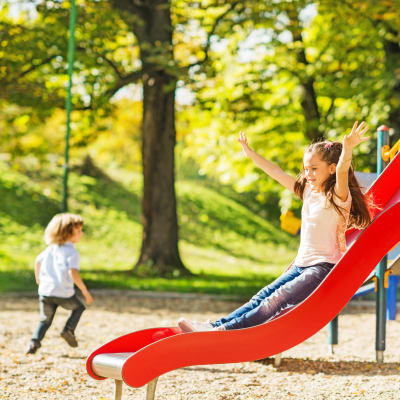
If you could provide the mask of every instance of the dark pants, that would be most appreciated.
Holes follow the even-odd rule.
[[[67,298],[39,296],[40,308],[40,321],[31,339],[39,342],[42,340],[51,324],[58,306],[60,306],[68,310],[73,310],[65,325],[64,330],[71,330],[74,332],[76,327],[85,308],[84,304],[79,299],[75,294],[71,297]]]
[[[216,321],[211,324],[215,327],[223,325],[226,330],[245,328],[261,324],[278,315],[286,309],[298,304],[304,300],[315,290],[330,271],[334,265],[329,263],[320,263],[315,265],[306,267],[301,267],[293,266],[273,282],[261,290],[246,303],[226,317]]]

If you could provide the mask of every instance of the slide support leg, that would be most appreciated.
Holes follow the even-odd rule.
[[[122,380],[115,380],[115,400],[121,400],[122,398]]]
[[[378,283],[376,299],[376,361],[381,363],[383,360],[383,354],[385,350],[386,344],[386,311],[387,291],[384,284],[384,274],[386,269],[387,263],[387,256],[384,256],[376,269],[377,273],[377,279]]]
[[[282,359],[282,353],[280,353],[275,355],[274,364],[275,367],[279,367],[281,365]]]
[[[157,385],[158,378],[156,378],[154,379],[148,383],[147,387],[147,391],[146,400],[154,400],[155,398],[156,385]]]
[[[387,294],[384,282],[385,273],[387,266],[387,255],[385,255],[376,268],[377,285],[376,304],[376,358],[377,362],[383,362],[383,353],[385,349],[386,337],[386,308]],[[377,175],[379,176],[383,171],[387,164],[385,162],[382,157],[382,147],[385,145],[389,145],[389,128],[382,126],[378,128],[377,147]]]
[[[329,351],[331,355],[334,354],[334,348],[338,343],[338,322],[339,316],[337,315],[329,324],[328,329],[329,333],[328,337],[329,341]]]

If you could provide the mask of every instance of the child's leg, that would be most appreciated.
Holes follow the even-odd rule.
[[[33,340],[40,343],[45,335],[53,320],[56,310],[58,306],[53,302],[51,298],[47,297],[40,296],[40,321],[36,328],[32,337],[32,341]]]
[[[64,308],[72,311],[70,316],[65,325],[64,330],[69,330],[74,332],[82,314],[86,307],[84,305],[79,299],[76,295],[72,296],[73,297],[62,299],[58,299],[58,304]]]
[[[301,274],[292,280],[286,283],[279,288],[267,298],[263,300],[259,306],[243,315],[231,320],[224,324],[225,330],[245,328],[261,324],[267,321],[277,315],[284,310],[298,304],[304,300],[316,289],[332,268],[332,264],[322,263],[314,266],[303,268]]]
[[[255,295],[246,303],[237,309],[227,316],[220,319],[212,323],[213,326],[216,327],[226,324],[226,323],[241,317],[243,315],[257,308],[261,304],[263,300],[269,296],[277,290],[282,286],[291,281],[300,275],[303,269],[298,267],[293,266],[274,281],[270,284],[262,289]]]

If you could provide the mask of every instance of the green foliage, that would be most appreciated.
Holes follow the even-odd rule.
[[[196,104],[178,113],[178,138],[183,141],[185,156],[194,158],[204,173],[213,173],[221,182],[235,183],[237,190],[259,190],[259,200],[267,200],[267,192],[277,194],[280,188],[260,176],[249,163],[243,162],[234,144],[238,130],[245,129],[256,149],[292,173],[298,173],[308,123],[301,105],[304,101],[304,85],[312,82],[319,112],[318,131],[330,139],[340,139],[354,119],[366,119],[375,129],[400,105],[393,91],[398,81],[395,75],[398,68],[386,57],[385,48],[388,41],[399,43],[395,1],[375,2],[368,0],[340,3],[329,0],[281,2],[194,1],[189,4],[181,0],[170,2],[173,31],[174,61],[165,56],[172,50],[158,40],[140,45],[152,64],[156,63],[177,78],[180,88],[184,85],[196,92]],[[18,18],[8,16],[8,7],[4,5],[0,14],[0,51],[3,63],[0,69],[0,83],[3,89],[0,94],[0,149],[16,157],[32,154],[44,161],[50,153],[63,154],[64,117],[54,111],[63,107],[65,97],[68,2],[43,1],[39,3],[36,13],[21,13]],[[121,12],[116,2],[91,2],[80,0],[78,4],[77,47],[74,80],[74,110],[88,109],[74,112],[71,141],[72,149],[96,144],[90,154],[103,162],[129,165],[129,150],[135,153],[135,169],[141,163],[138,154],[140,121],[122,115],[121,103],[109,102],[110,96],[124,86],[141,67],[138,40],[132,27],[141,28],[140,13]],[[359,169],[367,170],[373,167],[373,161],[367,155],[359,158]],[[359,149],[363,155],[374,151],[373,141]],[[131,127],[131,139],[126,139],[129,123]],[[125,89],[129,96],[134,90],[130,86]],[[139,107],[132,114],[142,115]],[[42,122],[47,117],[45,132]]]
[[[282,189],[256,169],[250,160],[245,160],[236,141],[238,131],[243,130],[247,133],[251,146],[263,156],[275,162],[295,176],[301,168],[303,148],[310,142],[304,138],[311,125],[316,123],[319,136],[339,141],[350,128],[354,120],[366,120],[372,132],[389,118],[398,97],[393,88],[398,84],[386,51],[388,39],[399,44],[398,28],[394,11],[396,2],[388,1],[385,5],[367,0],[345,3],[329,1],[314,2],[299,0],[291,2],[248,4],[252,11],[244,24],[237,25],[226,35],[223,29],[217,31],[204,73],[194,75],[192,87],[196,94],[196,103],[184,109],[179,115],[178,122],[186,127],[181,135],[183,156],[196,161],[202,173],[213,176],[221,182],[232,184],[240,191],[258,191],[258,201],[264,201],[274,194],[278,195]],[[375,168],[376,141],[373,135],[371,140],[355,150],[357,170],[372,172]],[[309,120],[304,108],[306,103],[305,88],[312,88],[318,114],[316,121]]]
[[[22,13],[17,17],[9,17],[7,5],[0,10],[0,56],[3,62],[0,71],[0,84],[3,89],[0,94],[0,128],[5,134],[0,136],[0,146],[16,155],[25,155],[30,151],[39,156],[53,150],[41,136],[42,121],[64,106],[66,94],[67,72],[67,50],[69,2],[44,1],[37,4],[36,12]],[[116,82],[135,69],[139,68],[137,40],[107,2],[97,2],[77,1],[78,17],[76,32],[76,50],[73,81],[73,109],[82,111],[75,111],[72,117],[72,136],[71,143],[73,147],[85,146],[95,139],[100,131],[105,128],[103,118],[114,108],[109,98],[117,89]]]
[[[64,74],[56,80],[62,84],[65,83],[65,74],[63,68],[63,55],[65,54],[66,44],[65,38],[66,28],[62,29],[62,26],[67,26],[67,9],[61,9],[56,19],[52,16],[43,14],[35,20],[30,17],[28,13],[21,13],[16,19],[8,16],[8,6],[3,6],[0,13],[0,56],[3,62],[0,71],[0,80],[2,88],[0,98],[12,104],[17,104],[23,107],[34,108],[40,98],[40,112],[42,116],[48,115],[52,107],[63,104],[64,92],[60,84],[54,84],[49,78],[49,73]]]

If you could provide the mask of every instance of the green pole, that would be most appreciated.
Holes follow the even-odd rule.
[[[387,292],[384,286],[384,276],[387,266],[387,255],[385,255],[376,268],[377,285],[376,306],[376,358],[377,362],[383,362],[386,337],[386,310]],[[386,166],[382,158],[382,147],[389,144],[389,128],[383,125],[378,128],[377,158],[377,175],[379,176],[383,171]]]
[[[70,128],[72,104],[72,77],[74,65],[75,51],[75,37],[76,15],[77,15],[76,8],[75,0],[71,0],[69,23],[68,57],[68,74],[69,78],[68,87],[68,91],[66,101],[66,124],[65,147],[64,177],[63,182],[63,196],[62,211],[65,212],[68,210],[68,185],[69,163],[69,146]]]

